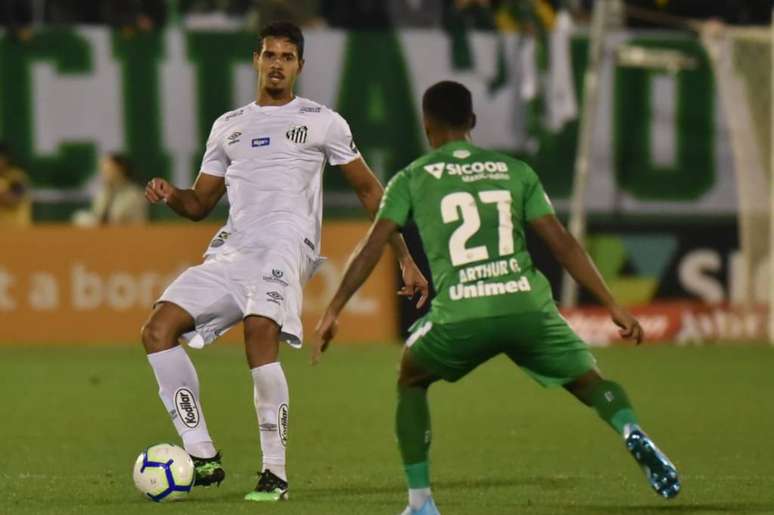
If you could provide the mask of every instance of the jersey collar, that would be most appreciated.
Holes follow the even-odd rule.
[[[456,140],[447,143],[436,149],[436,151],[453,151],[459,149],[468,149],[472,147],[472,143],[466,140]]]
[[[297,107],[300,102],[300,97],[296,96],[291,101],[286,104],[279,106],[261,106],[254,102],[250,104],[251,109],[255,111],[263,114],[270,115],[274,113],[284,111],[290,108]]]

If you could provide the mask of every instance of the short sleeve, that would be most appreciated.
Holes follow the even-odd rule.
[[[218,125],[217,120],[213,125],[207,141],[206,148],[201,165],[200,170],[208,174],[221,177],[225,176],[226,171],[230,163],[230,161],[223,148],[219,137],[220,131],[216,129]]]
[[[528,168],[529,174],[528,182],[525,189],[524,204],[524,208],[525,220],[528,222],[547,215],[551,215],[555,213],[553,206],[538,177],[533,170]]]
[[[409,178],[404,170],[394,176],[388,183],[382,198],[380,207],[376,217],[377,220],[384,219],[388,219],[394,222],[401,227],[405,225],[411,212],[411,198],[409,188]]]
[[[345,119],[337,113],[333,112],[333,119],[327,131],[324,142],[324,151],[328,161],[331,165],[336,166],[349,163],[361,156],[354,142],[352,134],[349,126]]]

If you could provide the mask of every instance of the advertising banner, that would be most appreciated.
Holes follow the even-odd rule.
[[[25,230],[3,229],[3,250],[0,254],[0,343],[38,342],[43,343],[106,343],[139,341],[141,326],[150,313],[153,303],[166,286],[183,270],[202,261],[201,255],[217,227],[212,225],[178,224],[128,228],[77,229],[61,226],[46,226]],[[395,263],[391,252],[387,252],[369,280],[352,300],[340,321],[338,342],[365,342],[390,341],[396,337]],[[322,251],[329,259],[305,287],[303,320],[306,340],[311,339],[315,323],[335,291],[350,253],[369,227],[362,222],[330,222],[324,225]],[[241,341],[242,333],[239,327],[222,337],[231,341]]]
[[[84,201],[92,187],[99,157],[109,151],[124,151],[137,162],[139,179],[163,176],[182,186],[189,185],[198,171],[205,140],[216,117],[255,100],[256,76],[251,64],[256,35],[245,32],[176,29],[129,35],[100,26],[37,30],[30,40],[22,41],[0,32],[0,75],[8,78],[0,89],[0,140],[6,140],[32,178],[38,204]],[[564,211],[571,191],[579,121],[570,115],[557,122],[554,112],[569,95],[579,102],[588,52],[588,37],[581,30],[570,38],[564,62],[547,65],[526,50],[532,43],[520,35],[471,30],[453,37],[444,30],[352,31],[316,29],[306,31],[305,65],[297,86],[297,93],[339,111],[350,124],[359,149],[382,180],[386,180],[427,150],[419,106],[423,90],[439,80],[451,79],[464,83],[472,92],[478,123],[472,135],[476,145],[508,152],[525,160],[536,170],[559,210]],[[726,122],[723,118],[708,59],[699,42],[678,33],[621,31],[610,35],[609,46],[620,43],[681,51],[696,63],[696,67],[674,74],[667,71],[615,66],[614,52],[607,53],[599,78],[600,98],[591,153],[587,207],[591,214],[655,215],[733,215],[736,211],[733,165]],[[345,208],[358,204],[341,173],[324,174],[327,206]],[[551,75],[553,64],[566,70],[565,81]],[[560,95],[550,85],[575,84]]]
[[[644,330],[646,343],[673,343],[679,345],[698,345],[710,343],[747,342],[761,343],[767,340],[767,311],[764,306],[748,309],[721,304],[708,304],[697,302],[659,302],[646,306],[632,308],[632,312],[638,319]],[[570,325],[580,337],[593,346],[605,346],[622,342],[619,331],[603,308],[586,308],[563,310],[563,314]]]

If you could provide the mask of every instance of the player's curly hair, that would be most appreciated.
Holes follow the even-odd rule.
[[[441,81],[428,88],[423,95],[422,104],[423,113],[437,121],[456,129],[472,129],[475,125],[475,115],[473,111],[471,92],[462,84],[452,81]]]
[[[261,51],[263,39],[267,37],[275,37],[287,39],[297,47],[298,55],[299,60],[303,59],[304,47],[304,38],[301,29],[293,23],[288,21],[277,21],[267,25],[260,31],[256,51],[259,52]]]

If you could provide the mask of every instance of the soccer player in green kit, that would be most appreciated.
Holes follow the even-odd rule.
[[[338,314],[371,272],[391,236],[413,216],[427,255],[437,293],[429,314],[415,323],[403,354],[398,383],[396,430],[409,490],[409,505],[402,514],[438,514],[430,489],[428,458],[430,439],[430,423],[427,388],[439,379],[455,382],[486,361],[502,352],[543,386],[560,385],[595,411],[623,438],[628,450],[643,469],[652,488],[666,499],[676,496],[681,488],[676,468],[641,429],[623,387],[602,377],[586,344],[573,332],[556,308],[547,279],[535,267],[527,250],[524,231],[527,224],[542,238],[563,267],[608,309],[622,336],[640,343],[644,334],[637,320],[625,309],[617,304],[588,255],[557,219],[536,173],[525,163],[502,154],[478,148],[469,141],[475,122],[470,92],[461,84],[445,80],[427,89],[422,100],[424,125],[432,150],[395,175],[387,187],[379,212],[365,242],[357,249],[335,295],[319,323],[313,358],[316,362],[334,336]],[[405,288],[403,295],[414,294]]]

